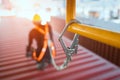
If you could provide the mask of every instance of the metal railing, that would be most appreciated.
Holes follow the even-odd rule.
[[[120,48],[120,32],[114,32],[100,28],[94,27],[84,24],[80,23],[82,24],[78,23],[74,23],[70,25],[67,30],[71,32],[76,33],[83,36],[87,37],[91,39],[96,40],[101,42],[112,46],[118,48]],[[76,11],[76,0],[66,0],[66,23],[67,23],[72,20],[75,19],[76,15],[75,17]]]

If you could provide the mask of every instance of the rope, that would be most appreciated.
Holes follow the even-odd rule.
[[[51,53],[54,51],[51,49],[51,45],[52,41],[50,39],[48,42],[49,51],[50,51],[51,60],[52,64],[56,70],[62,70],[66,68],[68,64],[68,63],[71,59],[71,56],[67,57],[64,61],[64,63],[59,66],[56,64],[53,54],[54,56],[54,53]]]

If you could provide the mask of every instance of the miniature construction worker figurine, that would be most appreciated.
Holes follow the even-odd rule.
[[[50,52],[47,43],[48,45],[48,39],[47,35],[49,34],[49,38],[52,42],[53,40],[51,26],[47,23],[44,25],[41,24],[41,17],[37,14],[35,14],[33,18],[33,22],[35,26],[36,27],[32,29],[29,34],[29,41],[28,39],[29,42],[26,49],[27,51],[26,55],[27,57],[31,55],[34,60],[36,60],[38,69],[39,69],[43,70],[46,66],[46,65],[51,63],[51,61]],[[37,49],[34,49],[32,46],[33,40],[35,40],[37,45]]]

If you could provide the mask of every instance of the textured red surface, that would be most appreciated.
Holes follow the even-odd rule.
[[[111,63],[110,63],[102,58],[89,51],[81,46],[79,46],[78,53],[72,57],[72,61],[69,63],[68,68],[65,69],[61,71],[57,71],[52,65],[47,66],[45,70],[44,71],[38,70],[37,70],[36,66],[35,61],[30,58],[26,58],[25,55],[25,48],[27,44],[27,36],[29,32],[29,30],[33,27],[31,23],[28,21],[24,19],[17,19],[13,17],[14,18],[3,18],[0,24],[0,80],[79,80],[119,80],[120,78],[120,68],[119,68]],[[65,58],[65,57],[64,53],[59,43],[58,38],[57,40],[58,34],[56,33],[54,33],[54,40],[56,48],[57,54],[57,55],[55,59],[57,64],[60,65],[63,61]],[[66,42],[68,46],[71,42],[69,39],[65,38],[65,42]]]

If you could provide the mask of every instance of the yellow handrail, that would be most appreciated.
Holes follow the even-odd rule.
[[[92,27],[88,25],[79,24],[77,23],[73,23],[69,28],[68,26],[68,31],[76,33],[89,38],[95,40],[99,41],[106,44],[119,48],[120,48],[120,33],[118,33],[110,31],[105,30],[98,28]]]
[[[113,46],[117,48],[120,48],[120,33],[116,32],[111,32],[113,31],[106,30],[99,28],[93,27],[88,25],[76,23],[74,23],[70,25],[67,30],[71,32],[76,33],[89,38],[95,40],[99,41],[106,44]],[[75,8],[76,7],[75,4],[76,0],[67,0],[67,4],[66,2],[67,6],[66,11],[66,22],[68,23],[70,20],[75,19],[75,11],[76,13]]]
[[[70,20],[75,19],[76,11],[75,12],[76,8],[75,10],[76,5],[75,7],[76,3],[76,0],[67,0],[66,5],[66,22],[67,24]]]

